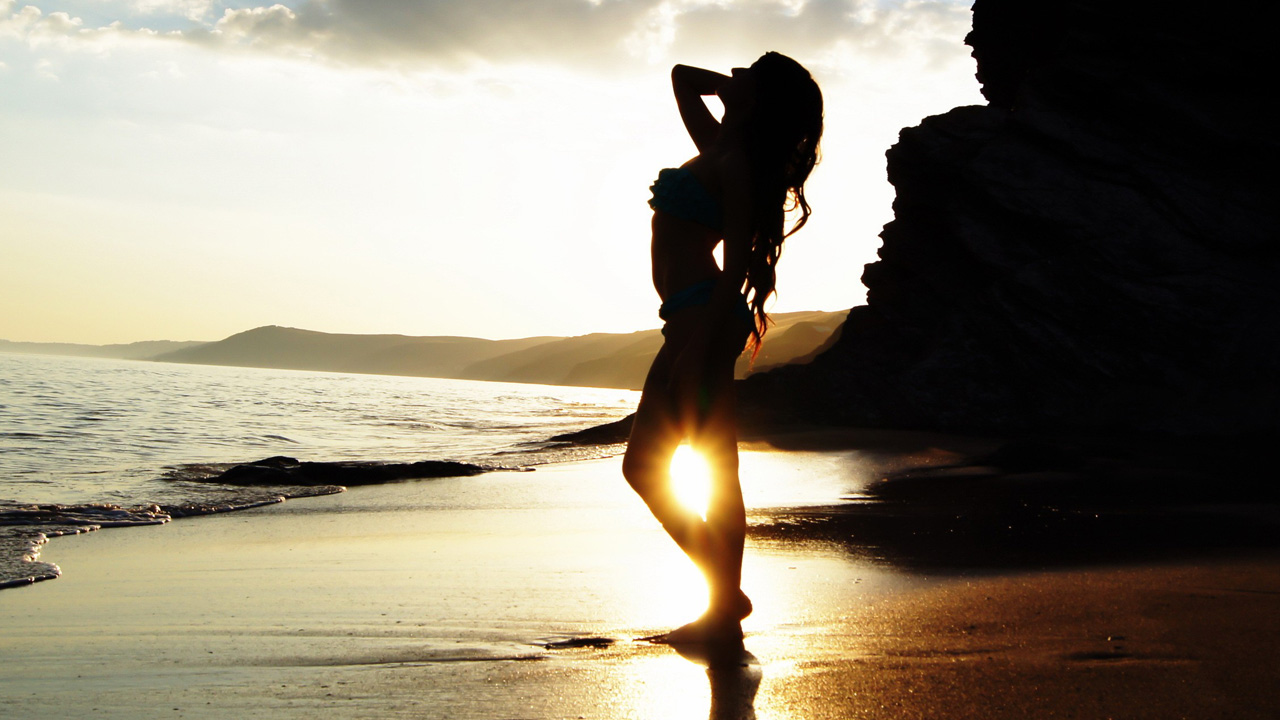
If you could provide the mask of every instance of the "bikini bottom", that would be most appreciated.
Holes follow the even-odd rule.
[[[659,317],[665,322],[669,322],[674,314],[683,309],[710,304],[716,280],[712,279],[703,281],[687,287],[671,295],[659,308]],[[735,317],[740,320],[749,328],[753,326],[755,321],[754,315],[743,296],[734,307]],[[665,337],[666,331],[665,324],[662,333]]]

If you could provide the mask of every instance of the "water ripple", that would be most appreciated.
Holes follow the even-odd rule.
[[[567,449],[545,441],[548,437],[620,418],[634,410],[638,392],[383,376],[153,363],[83,358],[0,354],[0,497],[28,507],[80,508],[68,516],[107,520],[108,510],[88,510],[105,504],[130,513],[140,507],[211,503],[211,507],[234,508],[250,500],[241,496],[213,497],[209,487],[186,488],[187,497],[174,496],[176,485],[164,475],[190,466],[243,463],[269,455],[290,455],[306,461],[386,460],[391,461],[451,460],[508,467],[556,461],[609,450]],[[0,566],[55,577],[56,569],[33,560],[42,538],[75,527],[101,526],[102,522],[73,523],[52,518],[14,536],[13,525],[0,542]]]

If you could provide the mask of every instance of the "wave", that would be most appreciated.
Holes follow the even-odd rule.
[[[99,503],[69,504],[0,502],[0,589],[19,587],[62,575],[56,564],[39,561],[40,549],[50,538],[111,528],[164,524],[180,518],[243,510],[301,498],[340,493],[353,486],[435,478],[472,476],[490,472],[533,470],[535,466],[608,457],[620,452],[621,446],[582,446],[548,440],[521,444],[515,449],[491,453],[492,464],[481,465],[445,460],[429,460],[403,463],[374,461],[307,462],[284,456],[276,456],[249,463],[192,463],[165,467],[159,479],[166,483],[161,501],[130,504]]]
[[[102,529],[164,524],[178,518],[236,511],[278,503],[289,499],[338,493],[345,490],[343,486],[317,484],[311,485],[238,487],[217,483],[215,478],[204,477],[203,483],[213,481],[208,488],[179,490],[177,499],[159,503],[143,503],[131,506],[108,503],[62,504],[28,504],[0,501],[0,589],[16,587],[59,577],[61,572],[57,565],[39,561],[39,550],[50,538]],[[173,480],[190,482],[194,476],[186,473],[175,473]]]
[[[431,460],[404,463],[369,461],[327,462],[305,462],[285,456],[276,456],[249,463],[237,464],[189,464],[167,467],[161,479],[169,483],[166,501],[128,505],[108,503],[65,504],[0,502],[0,589],[16,587],[59,577],[62,571],[54,564],[38,561],[40,549],[51,537],[122,527],[163,524],[178,518],[244,510],[298,498],[339,493],[352,486],[432,478],[472,476],[488,472],[516,469],[500,465],[486,466],[451,461]]]
[[[274,434],[266,434],[261,437],[266,439],[286,442],[294,444],[299,444],[298,441],[289,438],[282,435]]]

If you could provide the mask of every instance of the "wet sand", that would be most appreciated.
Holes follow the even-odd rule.
[[[41,558],[61,565],[63,578],[0,593],[0,716],[20,718],[103,717],[748,718],[1276,717],[1280,710],[1280,558],[1264,553],[1134,566],[965,576],[965,572],[900,569],[856,551],[830,531],[781,535],[757,530],[749,542],[743,581],[758,610],[744,625],[751,662],[707,669],[703,661],[636,640],[686,621],[701,608],[702,583],[620,479],[617,459],[509,473],[378,486],[237,513],[52,540]],[[763,508],[825,504],[841,494],[861,494],[882,468],[867,453],[843,451],[744,454],[744,488],[757,527],[786,516]],[[595,638],[613,642],[547,649],[549,642]]]
[[[1042,718],[1259,719],[1280,717],[1280,560],[1258,558],[1210,564],[1184,563],[1145,567],[1080,570],[952,582],[875,602],[847,619],[859,632],[849,636],[843,650],[807,663],[787,693],[809,699],[801,718]]]

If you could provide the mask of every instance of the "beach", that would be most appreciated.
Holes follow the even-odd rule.
[[[0,681],[0,715],[17,718],[92,717],[759,718],[1274,717],[1280,709],[1276,648],[1280,633],[1280,561],[1266,549],[1216,557],[1040,570],[931,572],[866,561],[827,533],[750,534],[743,584],[757,608],[744,624],[746,653],[726,663],[641,640],[695,617],[705,596],[701,580],[620,479],[618,457],[511,472],[354,488],[345,493],[147,527],[52,539],[40,558],[62,567],[62,578],[0,593],[5,675]],[[753,527],[775,524],[779,508],[821,505],[842,494],[859,494],[891,457],[946,459],[945,449],[911,454],[898,447],[877,457],[849,450],[755,451],[743,455],[743,481]]]
[[[1128,0],[808,2],[53,2],[0,2],[0,125],[12,139],[0,168],[0,247],[0,720],[100,718],[539,720],[1280,720],[1280,486],[1270,454],[1280,430],[1280,259],[1273,169],[1280,161],[1267,85],[1272,26],[1227,7]],[[739,524],[729,432],[737,433],[747,526],[740,590],[735,593]],[[643,504],[648,502],[715,579],[715,609],[689,630],[708,602],[706,583]],[[715,484],[714,512],[705,529],[670,508]],[[683,447],[665,456],[678,434],[712,453],[713,474]],[[751,352],[728,364],[749,323]]]

